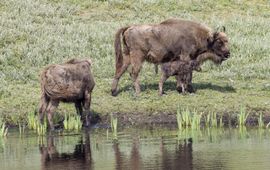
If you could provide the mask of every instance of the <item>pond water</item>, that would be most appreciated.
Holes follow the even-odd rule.
[[[202,169],[221,169],[225,170],[258,169],[269,169],[270,165],[270,131],[262,129],[215,129],[193,130],[185,130],[179,131],[175,129],[161,128],[156,128],[148,129],[121,129],[116,136],[106,129],[93,129],[87,132],[62,134],[58,133],[51,134],[44,137],[39,137],[31,132],[27,132],[21,136],[16,132],[10,132],[7,138],[3,139],[0,138],[0,170],[13,170],[17,169],[21,170],[48,169],[59,170],[78,169],[113,170],[122,170],[130,169],[134,170],[153,169],[179,170]]]

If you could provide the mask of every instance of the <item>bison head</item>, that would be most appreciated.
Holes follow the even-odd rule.
[[[219,57],[219,59],[218,63],[221,63],[229,58],[230,54],[229,44],[227,36],[224,32],[215,32],[214,34],[213,32],[213,37],[211,39],[209,43],[209,49],[215,54]]]

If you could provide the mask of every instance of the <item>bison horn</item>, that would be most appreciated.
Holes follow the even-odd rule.
[[[216,28],[216,32],[226,32],[226,30],[225,26],[219,26]]]

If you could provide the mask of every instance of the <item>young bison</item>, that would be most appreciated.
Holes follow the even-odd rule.
[[[160,96],[164,94],[163,89],[163,85],[166,80],[171,76],[179,76],[179,81],[182,91],[183,95],[186,91],[188,83],[191,81],[191,78],[189,73],[196,69],[197,71],[199,63],[195,60],[188,61],[176,60],[177,61],[168,62],[161,65],[161,70],[162,74],[161,77],[159,84],[159,94]]]
[[[221,60],[223,59],[213,53],[209,52],[207,52],[200,55],[195,59],[197,60],[186,61],[178,60],[165,63],[164,62],[161,66],[162,75],[159,84],[159,95],[163,95],[163,85],[166,80],[171,76],[176,76],[177,82],[177,90],[182,93],[185,94],[188,89],[188,86],[192,80],[192,70],[201,71],[200,67],[205,61],[210,60],[214,62],[216,64],[221,64]]]
[[[55,110],[58,106],[60,101],[65,102],[74,102],[78,114],[82,115],[83,110],[82,107],[84,108],[86,117],[86,126],[89,126],[90,122],[91,112],[90,114],[91,93],[95,85],[94,79],[90,69],[91,67],[91,60],[83,60],[73,59],[63,64],[59,64],[51,65],[44,69],[41,75],[41,96],[39,110],[40,117],[40,121],[43,122],[45,112],[47,112],[48,121],[52,130],[54,129],[52,118]]]

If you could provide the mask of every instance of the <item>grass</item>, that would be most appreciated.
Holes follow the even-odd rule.
[[[105,115],[110,112],[135,113],[133,112],[146,113],[169,112],[175,113],[179,102],[183,108],[194,108],[198,113],[214,111],[218,113],[229,113],[237,111],[244,105],[251,112],[260,111],[269,116],[270,104],[269,100],[270,94],[270,72],[269,68],[270,34],[269,30],[270,16],[270,8],[269,1],[263,0],[245,0],[233,1],[225,0],[217,1],[211,0],[207,1],[197,0],[192,1],[158,0],[143,0],[139,1],[131,0],[122,1],[68,0],[43,0],[39,1],[31,0],[21,1],[11,0],[1,2],[0,15],[0,24],[1,30],[0,39],[0,115],[9,124],[15,124],[21,119],[26,121],[27,115],[37,108],[40,96],[39,79],[39,73],[47,64],[61,63],[73,57],[82,58],[91,58],[93,62],[92,70],[95,77],[96,85],[93,93],[91,109],[100,114]],[[152,64],[144,64],[140,77],[142,92],[139,97],[135,97],[132,82],[128,74],[124,75],[120,81],[119,87],[122,91],[117,98],[110,96],[111,81],[114,73],[114,52],[113,45],[114,35],[117,29],[125,25],[148,23],[157,23],[171,17],[188,19],[208,24],[212,29],[225,24],[231,47],[231,58],[219,67],[209,63],[203,64],[203,72],[194,73],[193,85],[197,91],[195,95],[179,95],[176,91],[176,84],[174,78],[170,78],[164,85],[164,89],[168,94],[162,97],[158,96],[158,84],[160,73],[156,76]],[[59,113],[75,112],[74,105],[60,104]]]

